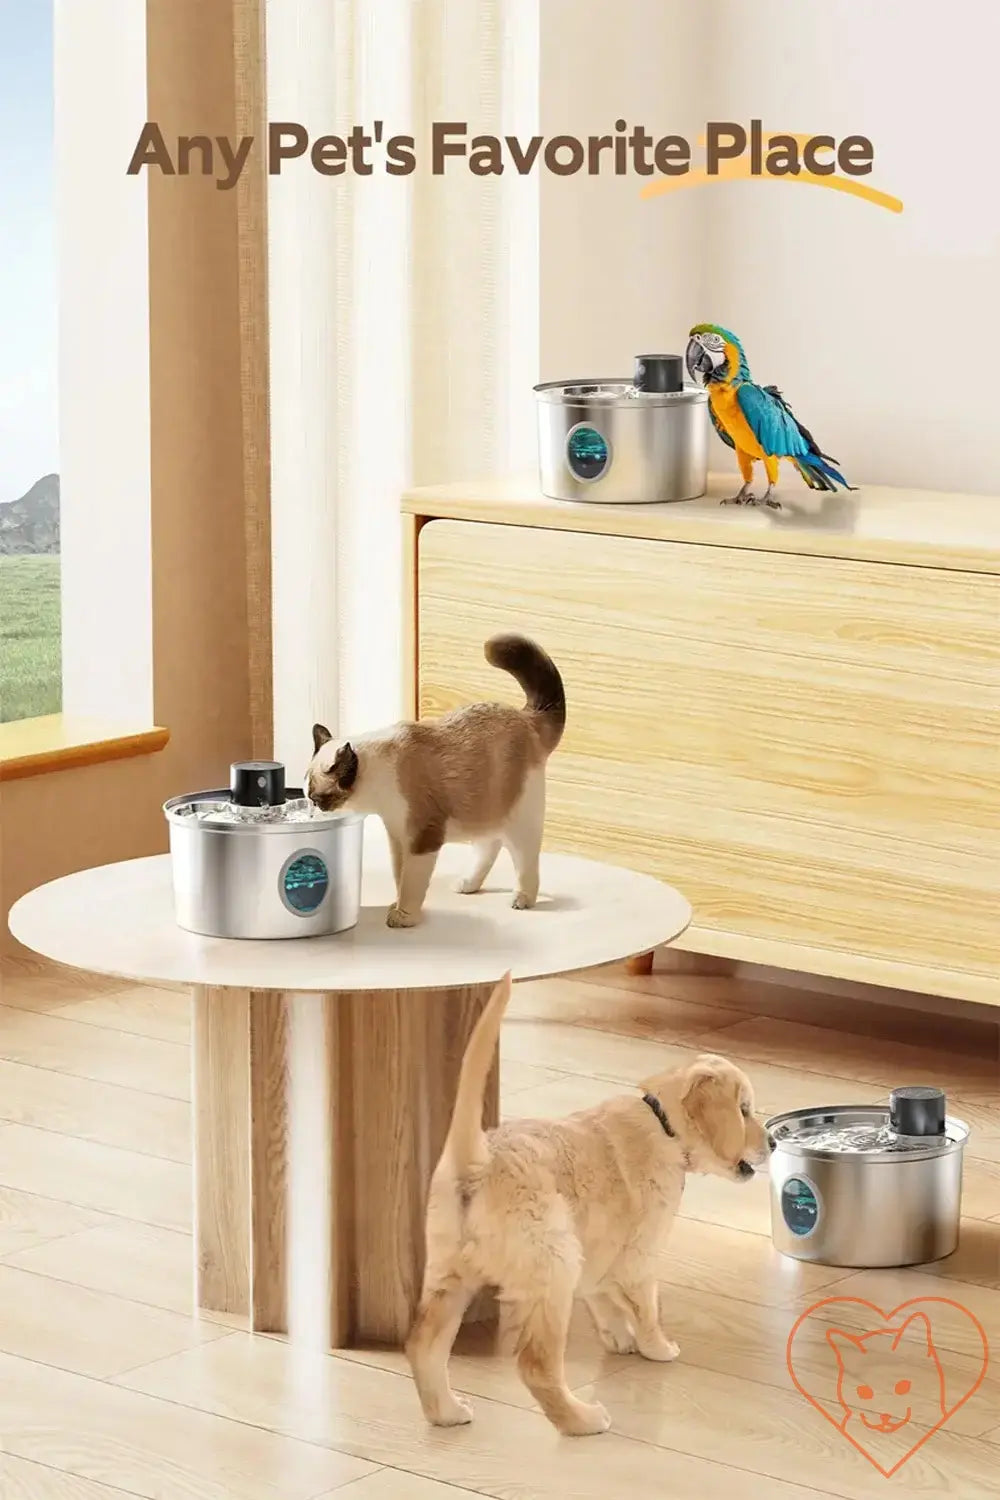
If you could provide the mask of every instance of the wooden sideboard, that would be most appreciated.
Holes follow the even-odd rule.
[[[696,952],[1000,1005],[1000,499],[877,488],[824,498],[786,484],[780,512],[718,505],[732,480],[713,476],[708,495],[696,501],[654,506],[602,506],[549,501],[530,479],[415,489],[403,499],[407,578],[407,678],[410,713],[430,717],[481,697],[518,701],[516,684],[486,666],[481,645],[496,630],[518,629],[540,640],[564,673],[568,703],[567,732],[550,765],[546,844],[654,873],[685,891],[696,919],[681,945]]]

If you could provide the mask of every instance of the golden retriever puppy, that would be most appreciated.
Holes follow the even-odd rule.
[[[550,1421],[565,1435],[584,1435],[605,1431],[610,1421],[602,1405],[579,1401],[566,1384],[564,1353],[574,1297],[583,1297],[608,1349],[664,1362],[678,1357],[678,1346],[661,1331],[654,1257],[677,1210],[687,1172],[709,1173],[736,1182],[746,1182],[768,1159],[771,1142],[755,1115],[752,1088],[744,1073],[720,1056],[700,1055],[688,1066],[651,1078],[640,1093],[618,1097],[559,1121],[517,1119],[487,1133],[482,1129],[483,1097],[510,991],[510,974],[499,983],[472,1034],[463,1063],[449,1134],[431,1184],[426,1226],[427,1254],[421,1305],[405,1347],[425,1415],[434,1425],[449,1426],[471,1421],[471,1406],[451,1390],[447,1366],[454,1339],[471,1298],[483,1287],[495,1288],[514,1329],[520,1375]]]

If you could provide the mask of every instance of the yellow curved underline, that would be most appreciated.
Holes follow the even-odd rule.
[[[811,184],[852,195],[895,213],[903,212],[903,204],[900,199],[851,179],[833,175],[823,175],[805,172],[797,174],[776,175],[767,173],[751,174],[749,163],[734,162],[731,170],[723,170],[710,176],[705,169],[697,169],[675,179],[662,179],[644,186],[639,194],[643,200],[664,194],[711,183],[746,180]]]

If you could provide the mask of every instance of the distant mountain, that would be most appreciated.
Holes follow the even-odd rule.
[[[0,504],[0,555],[27,554],[58,554],[60,547],[60,483],[58,474],[50,474],[40,478],[21,498]]]

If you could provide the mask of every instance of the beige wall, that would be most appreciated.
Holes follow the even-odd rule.
[[[267,692],[256,666],[267,647],[267,576],[257,552],[265,526],[266,468],[255,454],[267,453],[266,429],[259,431],[265,347],[252,311],[257,275],[264,275],[262,226],[252,196],[263,197],[262,179],[242,194],[217,192],[210,180],[149,178],[154,715],[172,734],[166,749],[155,755],[13,781],[0,789],[0,900],[4,914],[18,895],[44,881],[79,868],[166,849],[162,801],[182,791],[226,782],[230,760],[267,751]],[[167,132],[185,130],[234,133],[238,91],[245,93],[247,30],[257,23],[257,2],[205,8],[196,0],[150,0],[148,12],[150,72],[149,111]],[[254,443],[244,443],[244,429],[254,420],[259,424]],[[262,239],[255,258],[250,252],[255,235]]]
[[[903,199],[902,215],[814,186],[767,182],[715,184],[641,202],[634,179],[544,181],[542,207],[542,362],[544,378],[624,372],[641,345],[680,350],[693,319],[721,322],[741,336],[755,378],[780,384],[806,423],[855,481],[992,493],[1000,488],[992,423],[981,397],[992,351],[1000,339],[1000,202],[993,188],[996,0],[953,0],[946,8],[921,0],[884,0],[868,7],[849,0],[804,5],[801,0],[616,0],[545,0],[542,54],[542,128],[607,131],[618,113],[655,131],[697,135],[707,120],[761,118],[770,130],[868,134],[877,148],[871,183]],[[732,459],[719,445],[719,466]]]
[[[565,178],[541,174],[541,379],[631,374],[636,353],[683,351],[687,331],[701,310],[706,251],[701,225],[707,203],[693,192],[684,204],[639,198],[642,177],[579,174]],[[656,135],[669,132],[695,136],[705,119],[699,87],[707,46],[706,7],[698,0],[545,0],[541,7],[540,66],[540,128],[545,137],[565,133],[584,138],[612,133],[619,117]]]

